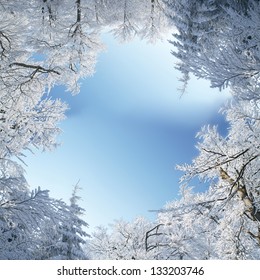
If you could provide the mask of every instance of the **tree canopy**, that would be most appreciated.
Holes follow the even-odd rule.
[[[96,0],[86,1],[52,0],[4,1],[0,5],[0,195],[0,259],[84,259],[90,257],[100,259],[260,259],[260,164],[259,159],[260,127],[259,68],[260,54],[259,47],[260,3],[254,0],[244,1],[142,0]],[[137,36],[152,44],[170,31],[174,32],[171,42],[173,49],[172,53],[178,60],[176,67],[183,75],[182,82],[184,91],[191,75],[210,81],[212,87],[229,88],[234,98],[221,110],[229,124],[228,135],[220,135],[217,126],[204,126],[198,134],[198,156],[189,164],[177,166],[184,174],[180,180],[180,199],[174,200],[158,211],[157,220],[151,223],[140,217],[132,222],[119,221],[114,223],[111,232],[101,226],[85,245],[88,234],[83,229],[88,225],[80,216],[84,211],[78,204],[78,184],[74,189],[69,204],[50,197],[47,190],[39,188],[31,191],[24,174],[24,151],[35,149],[50,150],[57,146],[57,135],[61,132],[58,125],[65,117],[65,113],[68,108],[64,101],[51,97],[50,92],[56,86],[62,85],[73,94],[79,93],[81,80],[94,74],[97,56],[105,47],[100,36],[103,31],[111,32],[120,42],[126,42]],[[208,184],[208,190],[200,194],[190,183],[193,178],[198,178]]]

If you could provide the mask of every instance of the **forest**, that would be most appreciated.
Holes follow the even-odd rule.
[[[254,0],[96,0],[2,0],[0,4],[1,21],[0,26],[0,241],[0,259],[54,260],[58,259],[67,260],[83,259],[142,260],[148,259],[161,260],[197,260],[228,259],[233,260],[260,259],[260,90],[258,80],[260,76],[260,2]],[[59,125],[64,119],[68,106],[64,100],[55,98],[50,94],[54,87],[63,85],[72,95],[80,94],[81,80],[94,75],[97,57],[105,49],[101,37],[102,32],[110,32],[118,41],[126,43],[137,37],[149,43],[154,43],[167,33],[171,32],[172,55],[179,60],[175,66],[181,74],[182,94],[184,94],[191,76],[209,81],[212,88],[228,89],[233,97],[221,110],[229,126],[226,136],[221,135],[217,126],[205,125],[197,134],[197,145],[198,155],[189,163],[176,166],[183,174],[180,180],[180,198],[167,203],[158,210],[156,219],[152,222],[144,218],[138,218],[131,222],[120,220],[109,227],[101,226],[93,233],[88,232],[87,216],[83,216],[85,210],[79,206],[80,184],[75,184],[69,203],[50,197],[49,191],[43,188],[32,189],[25,177],[26,165],[25,152],[39,149],[45,152],[57,148],[57,138],[61,131]],[[205,192],[197,192],[191,182],[195,177],[209,186]]]

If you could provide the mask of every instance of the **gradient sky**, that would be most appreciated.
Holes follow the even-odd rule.
[[[178,195],[179,187],[178,181],[181,173],[175,170],[175,164],[190,163],[197,152],[194,146],[196,142],[195,135],[204,124],[218,124],[220,129],[224,133],[226,128],[226,124],[222,115],[218,114],[219,108],[229,96],[227,92],[220,92],[209,87],[209,83],[201,80],[192,79],[189,85],[187,93],[181,97],[177,90],[181,85],[177,78],[181,76],[174,68],[175,59],[170,53],[172,46],[166,41],[151,45],[137,39],[131,42],[123,44],[117,42],[108,34],[104,34],[103,38],[108,49],[99,56],[95,75],[82,81],[81,94],[71,97],[61,86],[54,89],[52,95],[60,97],[69,103],[70,109],[67,114],[68,118],[59,125],[63,131],[58,140],[63,144],[53,152],[35,152],[35,155],[28,155],[26,162],[27,179],[33,189],[39,185],[43,189],[49,189],[52,197],[61,198],[68,202],[74,184],[79,180],[82,189],[79,194],[82,198],[80,205],[86,209],[85,219],[90,225],[89,233],[99,224],[106,225],[120,218],[130,220],[140,215],[153,219],[154,215],[147,210],[158,210],[167,202],[173,199]],[[202,190],[203,185],[199,184],[197,190]]]

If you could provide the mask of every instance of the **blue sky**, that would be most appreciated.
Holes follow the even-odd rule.
[[[99,56],[95,75],[82,81],[81,94],[71,97],[61,86],[54,89],[52,95],[60,97],[69,103],[70,109],[67,114],[68,118],[59,125],[63,131],[58,140],[63,144],[54,151],[45,153],[37,152],[33,155],[27,155],[26,164],[27,178],[32,188],[39,186],[43,189],[49,189],[52,197],[61,198],[68,202],[74,184],[79,180],[82,188],[80,194],[82,198],[80,205],[86,209],[86,220],[90,226],[90,232],[99,224],[107,225],[117,219],[123,218],[129,220],[141,215],[152,219],[154,215],[147,210],[160,209],[164,204],[177,196],[179,189],[178,181],[181,173],[174,169],[176,164],[190,162],[197,152],[194,146],[196,133],[202,125],[210,123],[219,125],[221,131],[225,131],[226,124],[222,115],[218,114],[219,108],[229,96],[227,92],[220,92],[209,87],[209,83],[201,80],[192,79],[189,85],[187,93],[181,97],[177,90],[181,85],[177,78],[181,76],[174,68],[174,58],[170,53],[172,46],[166,41],[151,45],[137,39],[131,42],[123,44],[117,42],[108,34],[104,34],[103,38],[108,49]],[[198,184],[198,190],[202,190],[202,186]]]

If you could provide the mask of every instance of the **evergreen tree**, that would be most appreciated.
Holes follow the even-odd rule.
[[[47,191],[39,188],[31,192],[27,183],[24,177],[24,170],[16,163],[8,159],[1,159],[0,163],[1,168],[0,179],[0,250],[0,259],[42,259],[41,248],[42,241],[48,234],[48,230],[53,227],[69,218],[68,211],[66,204],[58,200],[50,198]],[[48,223],[49,228],[45,227]]]
[[[217,87],[222,89],[230,85],[232,89],[238,87],[246,89],[248,91],[233,91],[234,95],[244,99],[252,98],[252,90],[255,99],[259,99],[259,93],[257,87],[259,71],[258,67],[259,55],[257,26],[260,24],[259,13],[259,1],[184,1],[164,1],[167,4],[169,17],[177,29],[177,33],[173,36],[176,38],[172,42],[176,49],[172,52],[180,61],[177,67],[184,75],[183,81],[185,86],[188,80],[189,73],[193,73],[196,77],[207,79],[211,82],[212,87]]]
[[[83,249],[82,245],[86,244],[85,238],[90,236],[84,231],[83,227],[87,227],[89,225],[85,221],[80,218],[84,213],[84,209],[79,206],[77,202],[81,199],[77,194],[80,188],[79,188],[78,182],[74,187],[70,200],[69,213],[69,220],[59,226],[57,230],[61,238],[58,244],[59,244],[60,255],[62,259],[66,259],[70,260],[77,259],[86,259],[87,256]]]

